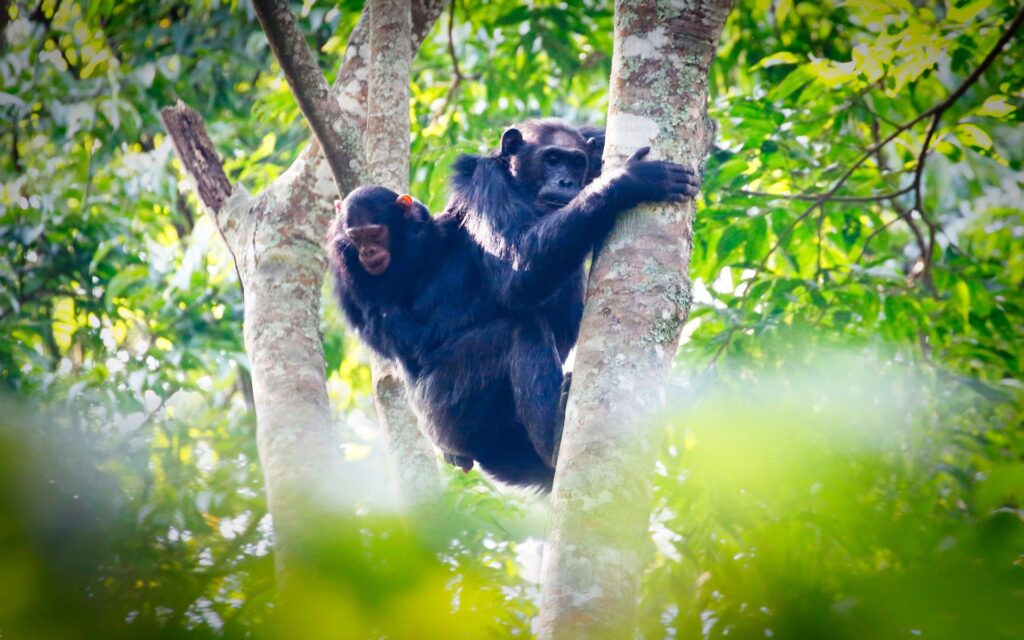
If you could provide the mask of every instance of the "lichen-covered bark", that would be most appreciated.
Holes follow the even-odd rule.
[[[282,587],[288,583],[290,571],[302,557],[302,542],[315,526],[316,507],[335,509],[345,487],[353,485],[342,475],[347,471],[334,427],[325,386],[325,366],[319,329],[319,308],[325,263],[322,245],[323,229],[312,212],[323,206],[326,193],[334,194],[335,186],[327,170],[320,175],[291,171],[281,177],[273,190],[234,210],[231,216],[252,221],[233,248],[244,285],[244,337],[252,375],[257,422],[257,442],[264,473],[269,507],[275,524],[275,558]]]
[[[295,167],[280,178],[274,188],[254,199],[242,187],[229,185],[199,115],[181,103],[161,113],[184,167],[232,253],[244,292],[245,344],[249,357],[257,424],[257,439],[263,467],[269,507],[275,521],[276,559],[282,581],[287,582],[292,559],[300,557],[299,547],[302,533],[314,525],[311,503],[335,503],[339,492],[345,485],[343,459],[333,429],[324,382],[324,361],[318,327],[318,312],[324,262],[320,239],[322,229],[308,212],[335,189],[329,172],[306,173]]]
[[[387,450],[389,471],[393,487],[403,506],[413,509],[428,506],[440,495],[440,480],[435,453],[432,446],[419,428],[416,414],[411,411],[404,383],[390,362],[377,359],[372,363],[375,407]]]
[[[270,511],[275,525],[275,552],[279,578],[286,584],[292,569],[300,564],[302,539],[316,527],[314,503],[327,507],[336,502],[347,485],[346,470],[335,434],[325,387],[325,366],[319,332],[319,305],[326,263],[323,244],[339,189],[353,189],[365,174],[355,171],[337,184],[316,140],[312,141],[287,171],[255,199],[236,185],[225,200],[217,178],[199,175],[209,170],[216,155],[211,144],[200,163],[181,157],[194,185],[213,183],[217,188],[202,196],[234,257],[245,296],[245,345],[250,362],[259,449]],[[362,18],[353,33],[331,96],[341,110],[326,107],[332,114],[331,126],[358,132],[338,143],[340,152],[363,163],[361,112],[365,113],[368,48],[368,20]],[[442,10],[438,0],[413,0],[414,46],[418,46]],[[270,3],[278,10],[282,3]]]
[[[410,4],[404,0],[370,0],[368,7],[370,14],[370,35],[371,59],[368,102],[368,113],[365,138],[367,162],[374,182],[402,192],[408,190],[409,154],[409,105],[411,18]]]
[[[404,0],[370,0],[368,7],[369,15],[370,61],[367,102],[367,119],[364,141],[371,181],[401,192],[408,191],[410,118],[409,113],[411,56],[410,51],[412,20],[409,3]],[[378,421],[385,439],[392,481],[403,504],[410,507],[427,504],[439,494],[440,484],[433,448],[418,428],[417,418],[410,408],[404,386],[393,364],[375,357],[372,362],[375,403]]]
[[[659,440],[651,420],[663,405],[666,381],[691,300],[688,272],[692,243],[693,203],[641,207],[620,220],[592,267],[553,493],[548,548],[544,559],[540,638],[625,637],[633,635],[636,596],[649,517],[651,478]],[[606,167],[620,166],[638,147],[652,145],[652,157],[701,166],[713,135],[706,116],[708,70],[730,7],[729,0],[616,0],[615,38],[605,158]]]

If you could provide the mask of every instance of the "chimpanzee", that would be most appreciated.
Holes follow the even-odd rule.
[[[585,140],[576,129],[559,120],[533,120],[504,131],[498,152],[488,157],[464,156],[456,161],[452,192],[445,214],[459,220],[479,248],[481,267],[487,287],[504,307],[521,315],[538,315],[553,334],[562,359],[576,341],[583,300],[583,262],[589,250],[606,236],[618,214],[645,202],[676,200],[696,195],[699,181],[691,169],[674,163],[642,160],[650,151],[649,147],[640,148],[621,169],[605,173],[587,185],[596,138]]]
[[[425,346],[426,329],[410,319],[409,310],[444,250],[440,230],[425,207],[408,195],[399,195],[383,187],[359,187],[337,206],[338,215],[329,233],[330,245],[328,253],[331,269],[336,278],[335,287],[341,306],[350,323],[369,346],[384,357],[400,359],[405,365],[415,368],[419,350]]]
[[[341,238],[359,227],[346,212],[394,206],[399,197],[392,192],[360,205],[361,190],[350,195],[335,228],[341,234],[331,242],[339,294],[347,316],[373,349],[400,360],[417,406],[425,416],[433,438],[449,462],[468,470],[475,461],[494,478],[512,484],[550,488],[561,429],[562,364],[577,338],[583,303],[583,263],[592,246],[604,238],[618,214],[643,202],[681,199],[696,194],[697,182],[692,170],[672,163],[642,160],[650,149],[642,148],[624,166],[589,183],[595,140],[585,140],[575,128],[556,120],[537,120],[506,130],[497,153],[485,157],[465,156],[456,161],[452,194],[445,212],[436,219],[437,236],[416,235],[408,217],[391,215],[388,227],[390,261],[378,277],[370,274],[384,259],[369,255],[368,264],[358,262],[358,251]],[[384,287],[383,274],[418,263],[412,276],[392,279],[393,291],[366,293],[364,288]],[[403,262],[396,237],[415,249],[409,262]],[[378,225],[384,220],[371,215],[367,220]],[[434,241],[433,247],[415,245]]]
[[[425,417],[432,439],[443,451],[447,462],[468,471],[478,459],[483,469],[504,482],[549,488],[553,473],[550,462],[539,459],[520,414],[532,417],[537,411],[518,412],[512,388],[533,384],[517,377],[528,369],[519,365],[519,358],[547,358],[559,384],[561,380],[560,361],[553,345],[548,353],[536,355],[522,337],[526,331],[487,294],[475,265],[476,257],[471,240],[454,218],[431,219],[422,204],[382,187],[359,187],[342,202],[329,238],[329,260],[336,279],[336,291],[348,322],[371,349],[398,362],[411,391],[414,403]],[[552,423],[560,422],[558,415],[543,417]],[[551,408],[558,411],[557,396]]]

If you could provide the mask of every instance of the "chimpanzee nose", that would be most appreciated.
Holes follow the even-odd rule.
[[[563,178],[559,178],[558,183],[559,187],[564,188],[575,188],[575,183],[571,179]]]

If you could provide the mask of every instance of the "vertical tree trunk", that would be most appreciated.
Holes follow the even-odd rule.
[[[411,45],[412,19],[409,3],[404,0],[371,0],[368,5],[370,20],[370,71],[368,80],[367,119],[364,142],[371,181],[402,193],[408,191],[409,160]],[[419,430],[416,415],[410,410],[404,385],[391,362],[375,357],[371,361],[376,412],[386,445],[392,482],[403,504],[410,508],[427,503],[438,496],[440,485],[433,447]]]
[[[545,553],[540,624],[542,638],[610,637],[627,638],[633,635],[636,599],[649,516],[651,481],[659,437],[652,420],[664,403],[665,385],[692,297],[688,273],[692,242],[693,202],[642,207],[622,219],[595,260],[590,279],[552,499],[548,549]],[[701,166],[713,134],[706,114],[707,76],[730,6],[729,0],[658,1],[616,0],[615,37],[605,160],[606,167],[620,166],[637,148],[651,144],[653,157]]]
[[[351,36],[334,88],[325,99],[317,66],[295,56],[312,58],[304,39],[284,13],[287,3],[259,0],[262,17],[270,22],[268,36],[278,38],[278,53],[288,59],[281,65],[309,90],[299,101],[314,114],[314,128],[326,123],[327,159],[314,139],[286,172],[257,197],[250,196],[242,187],[229,185],[199,116],[183,105],[164,109],[163,118],[183,164],[231,251],[245,296],[245,344],[250,363],[257,420],[257,436],[269,507],[275,525],[275,560],[281,584],[286,583],[304,558],[303,540],[319,526],[314,504],[336,502],[350,484],[336,436],[325,387],[325,366],[319,332],[319,305],[326,260],[322,247],[339,189],[346,191],[357,186],[364,156],[360,138],[366,110],[365,40],[368,22],[362,18]],[[413,0],[413,50],[422,41],[441,11],[443,0]]]

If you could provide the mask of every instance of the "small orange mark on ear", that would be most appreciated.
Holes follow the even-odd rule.
[[[407,194],[402,194],[397,198],[396,202],[402,206],[407,209],[413,206],[413,199],[411,195]]]

